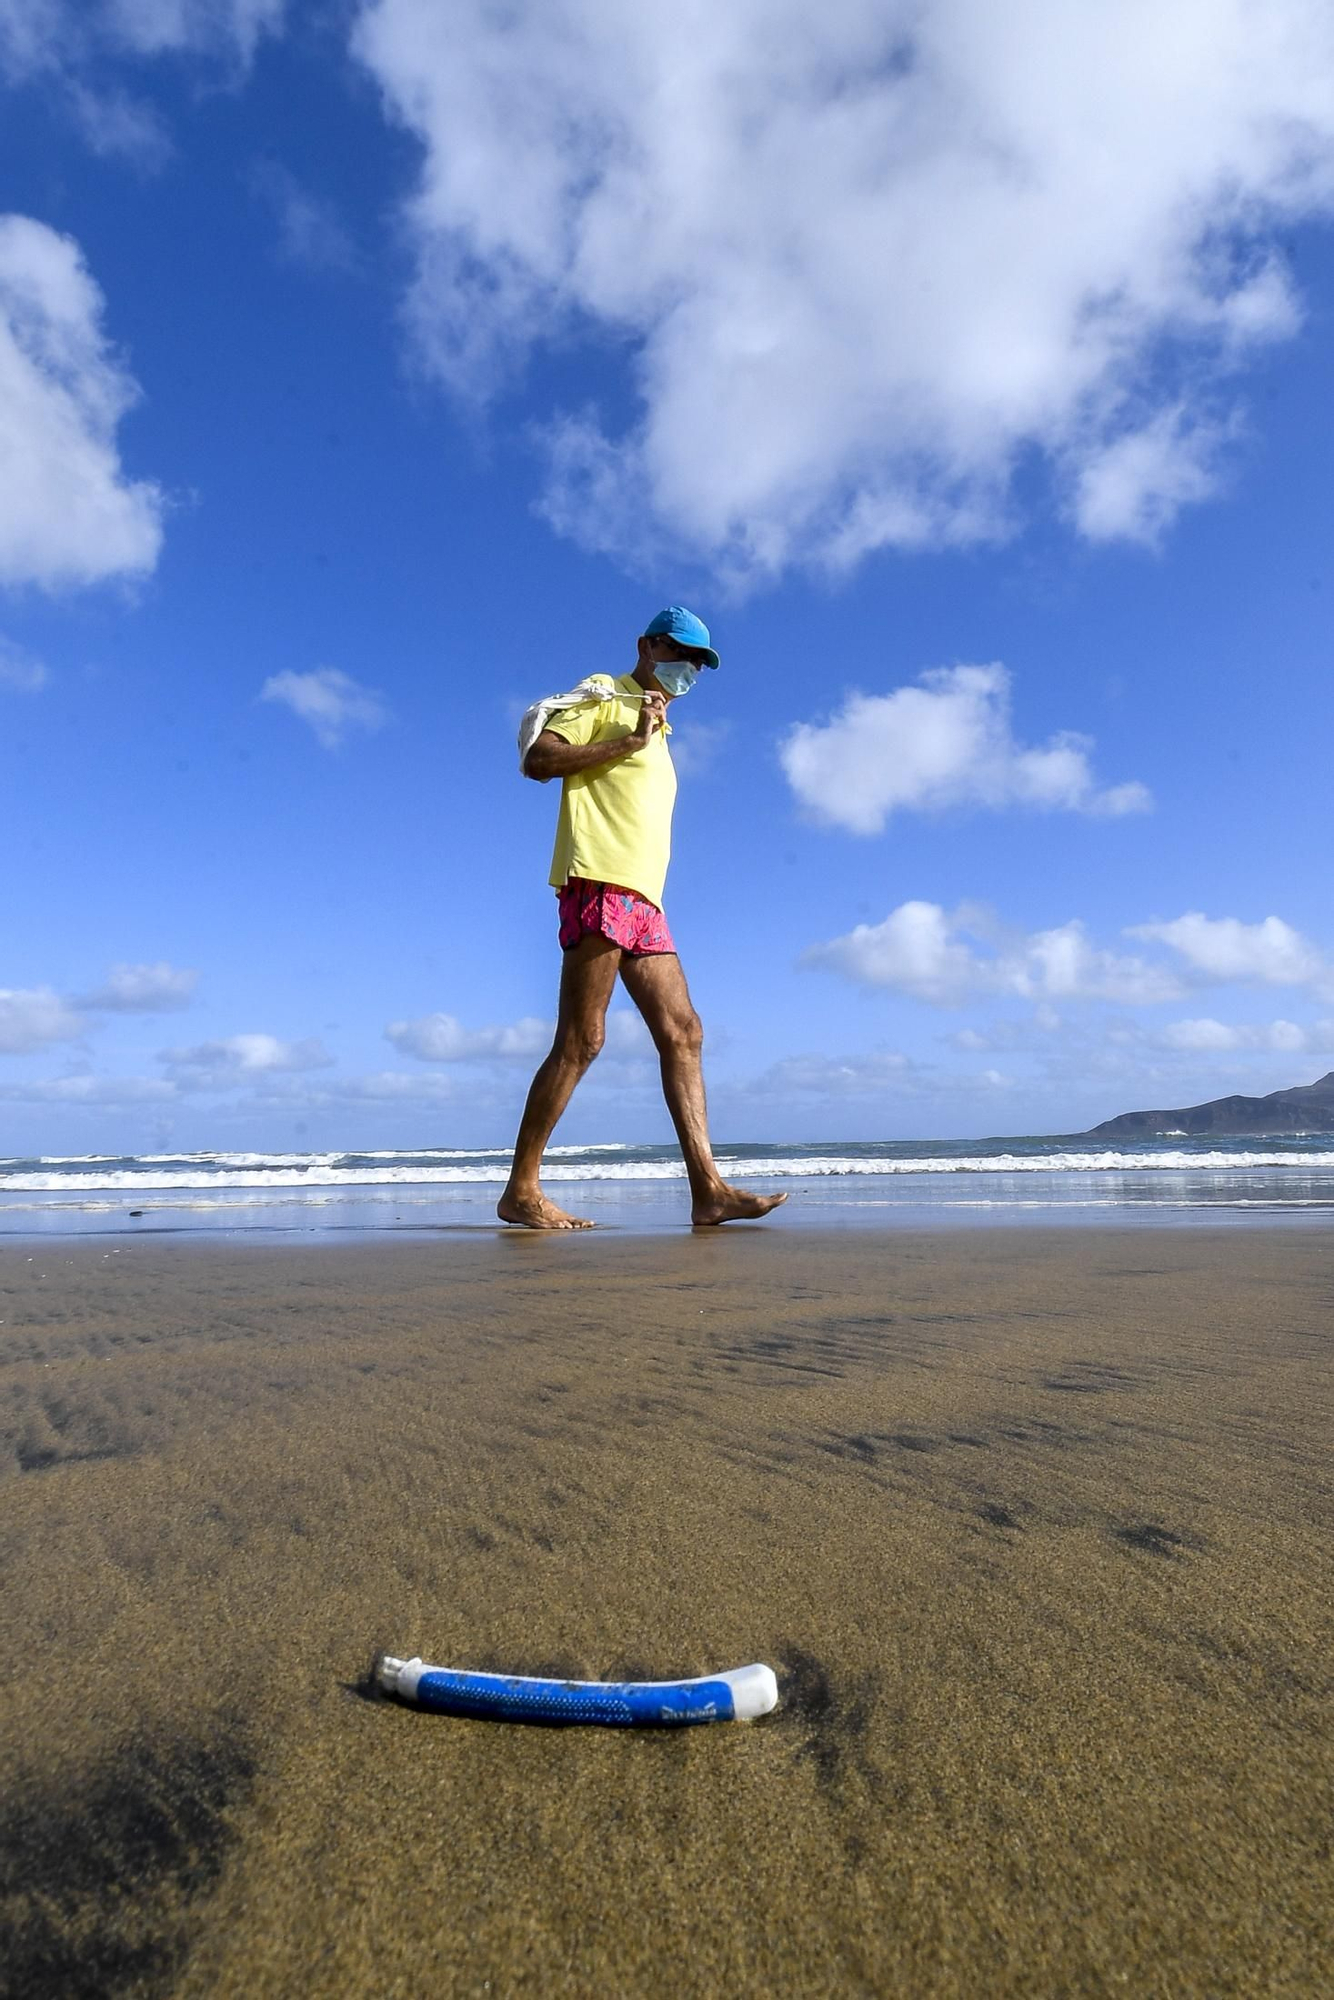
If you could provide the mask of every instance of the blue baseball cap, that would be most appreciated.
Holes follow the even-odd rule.
[[[716,668],[720,665],[718,653],[711,647],[709,630],[701,620],[683,606],[673,604],[657,614],[645,629],[644,637],[668,637],[677,644],[704,653],[708,667]]]

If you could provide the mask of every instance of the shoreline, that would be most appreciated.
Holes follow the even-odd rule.
[[[718,1148],[719,1167],[737,1186],[784,1191],[790,1200],[768,1220],[769,1229],[901,1230],[1003,1226],[1231,1225],[1256,1218],[1334,1220],[1334,1141],[1273,1141],[1261,1150],[1200,1142],[1089,1150],[1076,1139],[745,1142]],[[161,1230],[235,1236],[253,1228],[294,1240],[336,1234],[495,1228],[495,1205],[509,1170],[509,1152],[439,1148],[422,1152],[204,1153],[4,1160],[0,1167],[0,1239]],[[678,1148],[654,1142],[556,1146],[544,1166],[544,1181],[558,1204],[622,1234],[671,1231],[684,1226],[689,1194]]]
[[[792,1200],[759,1222],[722,1224],[718,1233],[760,1230],[788,1241],[796,1235],[945,1234],[1144,1230],[1191,1231],[1329,1227],[1334,1220],[1334,1200],[1287,1200],[1259,1197],[1233,1201],[1033,1200],[951,1199],[928,1204],[877,1197],[830,1197],[824,1189],[806,1206],[797,1187]],[[155,1204],[145,1199],[136,1214],[125,1204],[20,1209],[0,1207],[0,1246],[170,1238],[203,1243],[264,1241],[313,1246],[351,1240],[373,1242],[432,1237],[478,1239],[533,1233],[497,1222],[489,1199],[450,1204],[470,1212],[419,1219],[334,1219],[340,1209],[355,1217],[367,1205],[319,1198],[312,1216],[298,1221],[278,1219],[298,1204],[256,1200],[251,1214],[269,1214],[274,1220],[236,1220],[236,1203]],[[584,1237],[659,1238],[695,1233],[681,1200],[665,1201],[655,1193],[611,1202],[566,1196],[575,1211],[593,1213],[596,1227]],[[11,1226],[8,1219],[22,1212],[32,1220]],[[191,1219],[166,1220],[187,1211]]]
[[[1128,1227],[536,1233],[490,1229],[371,1238],[0,1242],[0,1346],[10,1614],[33,1663],[5,1686],[0,1837],[11,1880],[9,1958],[34,1996],[82,1989],[219,1996],[358,1991],[889,1992],[962,1997],[1108,1990],[1309,1995],[1334,1944],[1319,1836],[1334,1783],[1327,1719],[1334,1618],[1327,1591],[1334,1235],[1287,1227]],[[781,1708],[762,1723],[662,1734],[524,1729],[438,1718],[366,1699],[365,1671],[377,1647],[453,1665],[580,1676],[697,1674],[765,1658],[780,1671]]]

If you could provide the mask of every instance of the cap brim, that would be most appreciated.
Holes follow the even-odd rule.
[[[647,639],[664,638],[681,648],[688,648],[691,654],[703,656],[702,664],[715,669],[720,665],[719,655],[713,648],[699,645],[677,633],[666,629],[656,630],[649,628],[643,636]]]

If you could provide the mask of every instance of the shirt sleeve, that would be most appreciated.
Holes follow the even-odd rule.
[[[578,706],[557,710],[548,718],[545,728],[573,746],[583,746],[600,739],[614,698],[614,687],[609,683],[606,698],[601,701],[591,700]]]

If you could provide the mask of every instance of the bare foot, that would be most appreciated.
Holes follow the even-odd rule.
[[[592,1220],[573,1216],[562,1210],[540,1192],[533,1195],[517,1195],[507,1189],[497,1204],[497,1214],[503,1222],[532,1229],[547,1230],[586,1229],[597,1226]]]
[[[787,1192],[761,1196],[749,1193],[722,1183],[716,1194],[692,1205],[692,1223],[697,1226],[715,1225],[734,1220],[754,1220],[764,1216],[787,1200]]]

